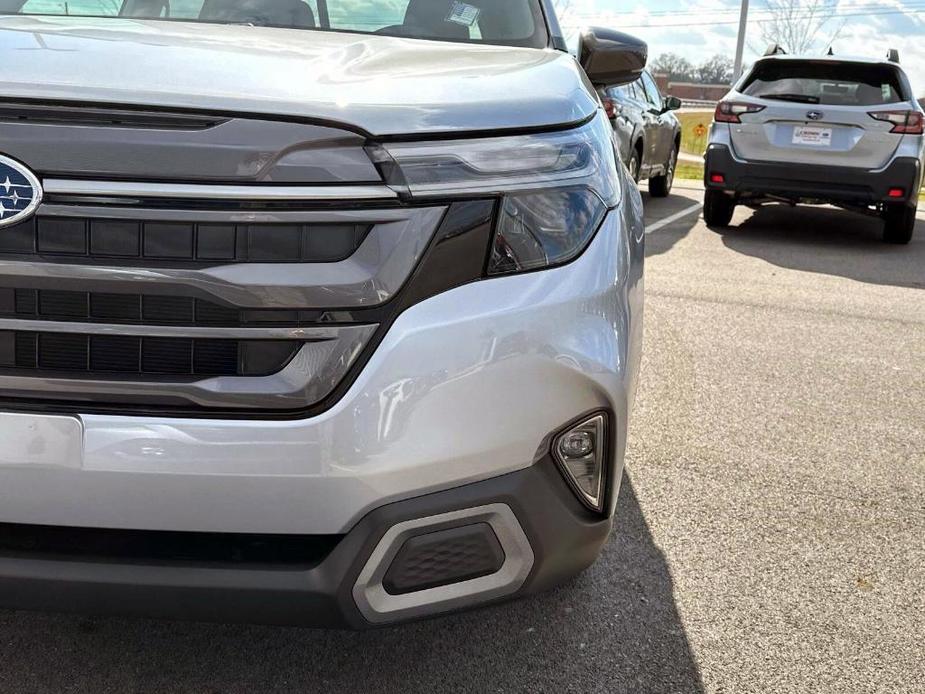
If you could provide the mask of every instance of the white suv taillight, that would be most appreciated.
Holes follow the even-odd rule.
[[[922,135],[925,131],[925,114],[915,110],[894,110],[892,111],[879,111],[869,112],[869,115],[874,119],[891,123],[893,127],[890,132],[898,134]]]
[[[740,116],[744,114],[755,113],[765,110],[765,106],[754,104],[741,102],[721,101],[717,106],[714,115],[714,121],[721,123],[741,123]]]

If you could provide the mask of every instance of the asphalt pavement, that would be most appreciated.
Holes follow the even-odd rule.
[[[695,207],[701,191],[683,188],[667,200],[646,199],[649,233],[644,361],[615,533],[599,562],[571,584],[542,596],[418,624],[360,633],[0,612],[0,691],[7,692],[549,692],[716,693],[924,692],[925,680],[925,221],[909,247],[881,245],[878,221],[826,209],[739,210],[733,228],[721,234],[705,228]]]

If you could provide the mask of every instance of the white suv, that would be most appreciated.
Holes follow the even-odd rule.
[[[824,203],[883,216],[885,242],[905,244],[912,239],[923,168],[923,129],[925,114],[915,98],[894,50],[886,60],[833,57],[798,57],[783,55],[775,46],[751,68],[717,107],[706,154],[705,179],[705,220],[711,226],[728,226],[736,204],[759,205],[766,202]]]

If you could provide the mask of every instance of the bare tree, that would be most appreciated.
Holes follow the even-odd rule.
[[[728,84],[732,81],[733,73],[733,62],[729,57],[719,54],[696,66],[695,74],[699,82],[705,84]]]
[[[694,80],[696,70],[689,60],[674,53],[662,53],[650,65],[652,72],[665,73],[671,81],[682,82],[689,82]]]
[[[838,0],[767,0],[767,12],[770,19],[759,21],[762,39],[766,45],[777,44],[790,53],[800,54],[831,45],[844,27],[844,21],[837,23]]]

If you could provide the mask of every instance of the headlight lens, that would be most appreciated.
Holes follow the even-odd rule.
[[[369,152],[384,173],[387,183],[410,199],[440,198],[483,195],[502,196],[488,270],[489,274],[503,274],[538,269],[568,262],[578,256],[590,242],[608,209],[619,204],[621,193],[610,124],[600,111],[592,120],[583,126],[565,131],[514,136],[416,142],[401,142],[369,147]]]
[[[602,200],[588,188],[558,189],[526,194],[509,195],[502,200],[488,268],[489,274],[504,274],[526,271],[563,264],[581,253],[602,221],[607,209]]]

